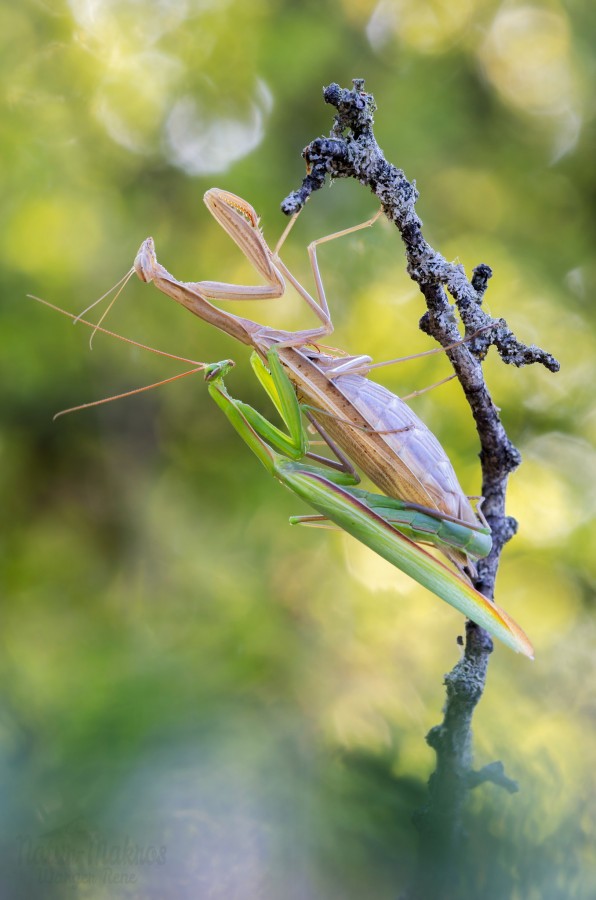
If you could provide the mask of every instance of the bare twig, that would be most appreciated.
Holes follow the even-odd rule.
[[[503,362],[520,367],[538,362],[554,373],[560,365],[547,351],[521,343],[503,319],[492,319],[481,306],[492,271],[486,263],[477,266],[470,281],[462,265],[449,262],[423,238],[422,223],[414,210],[418,192],[414,182],[409,182],[402,171],[386,161],[373,133],[373,114],[376,108],[373,96],[365,92],[363,79],[354,79],[352,89],[342,89],[335,83],[324,89],[324,100],[337,109],[330,137],[314,139],[303,151],[308,173],[300,188],[283,200],[282,209],[288,216],[298,211],[313,192],[322,186],[327,178],[353,178],[369,186],[400,233],[405,249],[408,274],[418,285],[428,307],[419,326],[446,348],[460,338],[449,296],[454,300],[467,336],[482,330],[476,338],[447,352],[468,401],[481,443],[483,511],[492,529],[493,547],[490,555],[478,563],[477,589],[492,599],[498,565],[503,546],[517,531],[517,522],[505,514],[505,498],[508,475],[521,463],[520,453],[509,440],[483,378],[482,363],[491,344],[495,346]],[[489,656],[493,648],[489,634],[468,621],[463,656],[445,679],[447,694],[443,722],[431,730],[426,739],[437,755],[436,769],[429,782],[428,804],[416,817],[421,836],[421,861],[437,854],[438,844],[450,859],[461,841],[463,808],[470,788],[489,779],[510,791],[513,784],[495,763],[475,775],[472,771],[472,715],[484,689]]]

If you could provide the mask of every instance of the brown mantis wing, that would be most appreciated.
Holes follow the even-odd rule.
[[[452,465],[438,440],[407,404],[382,386],[360,375],[343,374],[332,379],[324,370],[325,364],[337,363],[337,359],[309,353],[306,349],[280,347],[277,352],[291,381],[295,385],[300,401],[308,405],[313,416],[354,463],[388,496],[414,503],[472,525],[479,525],[475,513],[460,485]],[[459,566],[467,564],[466,555],[455,550],[446,555]]]

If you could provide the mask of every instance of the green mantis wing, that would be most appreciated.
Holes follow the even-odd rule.
[[[351,491],[333,483],[322,475],[283,459],[278,462],[280,480],[311,506],[374,551],[516,651],[533,658],[533,648],[527,636],[508,614],[477,591],[452,570],[395,529],[389,522],[369,507]]]
[[[407,537],[416,542],[433,545],[439,549],[460,549],[474,559],[479,559],[488,555],[493,545],[489,527],[473,526],[455,519],[443,516],[435,510],[424,508],[404,501],[352,487],[348,491]],[[325,527],[330,527],[325,516],[294,516],[290,518],[291,524],[301,524]]]

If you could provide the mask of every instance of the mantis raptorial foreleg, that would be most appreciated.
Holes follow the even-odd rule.
[[[209,393],[228,418],[232,425],[270,473],[327,519],[356,538],[518,652],[532,656],[532,647],[526,636],[510,617],[443,564],[405,536],[398,523],[394,525],[381,504],[382,498],[349,486],[350,473],[323,473],[321,469],[306,465],[299,460],[308,443],[300,420],[300,409],[292,386],[284,372],[276,353],[273,349],[269,355],[271,381],[264,380],[265,387],[283,416],[288,435],[281,431],[248,405],[230,397],[223,380],[228,370],[224,363],[207,368],[205,377],[209,385]],[[410,532],[417,538],[433,542],[433,530],[436,524],[429,525],[422,513],[417,513],[418,519],[409,523]],[[447,534],[452,524],[443,522],[442,526]]]
[[[213,187],[205,193],[204,200],[209,210],[265,281],[263,286],[247,286],[220,282],[204,281],[188,283],[204,297],[210,300],[236,300],[279,299],[285,292],[285,278],[289,281],[326,327],[324,333],[329,333],[333,330],[329,309],[317,260],[317,246],[372,226],[381,215],[381,209],[366,221],[318,239],[310,243],[307,249],[315,281],[318,301],[313,298],[282,261],[279,254],[298,216],[293,216],[272,252],[259,229],[259,219],[250,204],[233,194]],[[288,332],[288,338],[294,336]]]
[[[157,263],[152,239],[148,238],[141,246],[135,261],[135,270],[142,281],[152,281],[200,317],[262,351],[274,343],[279,347],[304,346],[332,333],[333,327],[316,255],[317,245],[371,226],[380,216],[380,209],[371,219],[343,231],[313,241],[307,248],[314,276],[318,301],[300,283],[279,257],[278,253],[297,217],[293,217],[273,253],[264,240],[255,211],[248,203],[231,193],[214,188],[206,192],[204,199],[211,213],[243,252],[251,264],[266,282],[262,285],[253,286],[207,281],[178,283]],[[322,323],[319,328],[290,332],[272,329],[216,309],[208,302],[212,300],[223,301],[278,299],[284,295],[288,281]],[[250,340],[239,337],[238,323],[246,327]],[[359,356],[353,361],[360,365],[371,360],[369,356]],[[179,287],[175,297],[171,287]]]

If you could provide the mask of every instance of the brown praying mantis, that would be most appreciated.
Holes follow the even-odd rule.
[[[208,367],[209,392],[269,471],[318,511],[318,516],[294,517],[291,521],[319,524],[328,520],[359,539],[516,650],[532,656],[532,647],[524,633],[506,614],[473,588],[462,568],[491,551],[490,529],[479,521],[440,443],[409,407],[394,394],[365,376],[374,368],[370,356],[348,356],[322,353],[315,341],[332,333],[333,327],[317,259],[317,246],[374,224],[382,210],[363,223],[311,242],[308,249],[318,300],[314,299],[280,259],[279,252],[297,217],[293,217],[272,252],[265,240],[254,208],[238,196],[213,187],[205,195],[206,206],[262,277],[264,284],[249,286],[207,281],[179,282],[157,260],[152,237],[144,240],[133,266],[141,281],[150,282],[200,318],[253,349],[252,366],[289,430],[289,438],[250,407],[230,397],[223,383],[230,361]],[[218,308],[211,301],[273,299],[282,297],[290,282],[320,321],[319,327],[292,332],[274,329]],[[301,417],[303,411],[336,456],[337,462],[310,453]],[[459,575],[426,552],[416,541],[436,545],[460,570]],[[355,463],[385,495],[374,494],[353,487],[359,481]],[[306,456],[328,467],[326,474],[301,461]]]

